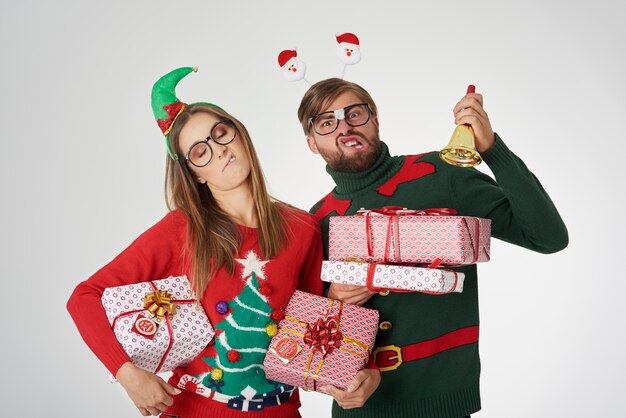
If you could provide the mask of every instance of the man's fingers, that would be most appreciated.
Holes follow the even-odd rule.
[[[359,371],[355,376],[351,382],[347,389],[347,392],[351,393],[356,391],[360,386],[363,381],[367,379],[367,374],[362,371]]]

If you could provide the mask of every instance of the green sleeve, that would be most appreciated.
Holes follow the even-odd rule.
[[[448,180],[456,207],[460,214],[492,219],[492,236],[499,239],[545,254],[556,252],[566,247],[568,243],[568,234],[567,229],[556,208],[537,178],[531,173],[521,159],[511,152],[496,133],[496,141],[490,150],[482,154],[484,161],[492,171],[496,180],[474,169],[463,168],[448,166]]]

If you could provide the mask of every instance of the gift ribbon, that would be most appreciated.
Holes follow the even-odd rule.
[[[144,299],[144,307],[149,315],[161,319],[165,319],[166,315],[172,317],[176,309],[176,305],[171,300],[171,294],[165,290],[154,289],[155,290],[147,294]]]
[[[366,356],[341,346],[342,342],[348,343],[360,348],[369,353],[369,348],[367,344],[362,343],[346,336],[339,332],[339,328],[343,309],[343,302],[329,299],[329,305],[325,311],[331,312],[333,306],[337,301],[339,305],[338,313],[330,319],[324,319],[320,318],[312,324],[302,321],[288,315],[285,315],[284,319],[301,325],[306,328],[304,333],[289,329],[285,327],[280,327],[281,330],[303,338],[304,343],[308,345],[310,349],[310,353],[303,373],[305,390],[310,390],[308,380],[312,376],[313,384],[313,391],[316,391],[316,382],[325,361],[326,356],[330,354],[336,349],[352,354],[365,360]],[[313,374],[310,371],[316,351],[322,353],[322,357]],[[334,334],[331,330],[335,330]]]
[[[165,320],[168,332],[169,338],[168,346],[158,365],[153,373],[158,373],[163,365],[167,356],[171,350],[173,343],[173,328],[171,322],[170,315],[164,315],[164,318],[159,318]],[[117,320],[124,317],[137,313],[145,311],[145,308],[125,312],[116,316],[111,323],[112,330],[113,329]],[[183,304],[195,303],[196,301],[192,299],[171,300],[171,296],[169,296],[169,304],[174,305],[174,303]],[[165,291],[160,291],[152,280],[147,283],[153,288],[153,292],[148,293],[144,299],[144,305],[150,294],[157,292],[164,292],[169,295],[169,293]],[[173,308],[171,314],[172,315],[174,314],[175,308]]]
[[[371,220],[372,213],[380,214],[388,217],[387,229],[385,243],[384,262],[392,262],[397,263],[401,262],[400,248],[399,223],[400,216],[452,216],[458,213],[454,208],[429,208],[418,210],[407,209],[399,206],[386,206],[378,209],[364,210],[358,212],[358,215],[365,216],[368,257],[374,258],[373,246],[374,242]],[[476,242],[474,246],[474,260],[468,264],[473,264],[477,262],[479,257],[480,241],[480,222],[476,217]],[[442,259],[437,257],[428,268],[436,268],[441,264]],[[389,257],[393,248],[394,252],[394,260]],[[457,264],[456,266],[460,266],[464,264]]]
[[[418,292],[413,290],[397,289],[378,288],[373,285],[376,267],[384,264],[378,263],[369,263],[368,268],[366,282],[366,286],[371,292],[375,292],[390,291],[399,293]],[[442,292],[436,292],[425,290],[420,290],[419,293],[424,293],[438,295],[453,293],[456,289],[458,284],[458,275],[456,271],[452,270],[444,270],[454,273],[455,279],[454,285],[450,291]],[[430,267],[435,263],[428,267],[430,269],[434,269],[434,267]]]

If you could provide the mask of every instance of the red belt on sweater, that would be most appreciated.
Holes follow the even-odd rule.
[[[470,326],[443,335],[433,339],[412,344],[401,347],[394,345],[381,346],[376,348],[373,353],[374,361],[381,371],[388,371],[397,369],[401,364],[429,357],[449,349],[478,342],[479,338],[479,326]]]

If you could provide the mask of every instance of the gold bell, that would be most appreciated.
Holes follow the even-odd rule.
[[[449,164],[462,167],[472,167],[482,163],[482,158],[476,149],[473,130],[470,125],[458,125],[455,129],[447,146],[440,151],[439,155],[442,160]],[[475,93],[475,85],[469,85],[466,93]]]

